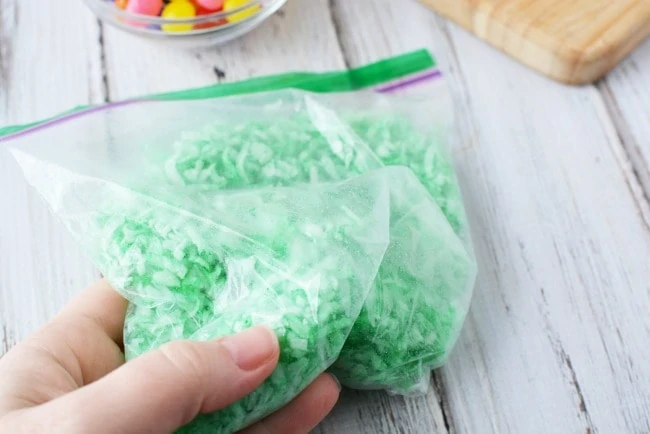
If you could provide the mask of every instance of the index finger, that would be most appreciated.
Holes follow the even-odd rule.
[[[116,343],[121,347],[123,344],[123,333],[124,321],[128,302],[112,288],[106,280],[104,278],[83,292],[74,299],[55,317],[54,321],[64,321],[69,324],[75,324],[80,319],[92,321]]]
[[[27,339],[14,347],[0,360],[2,389],[10,397],[16,395],[26,395],[29,390],[35,398],[26,404],[34,405],[49,401],[99,379],[124,363],[124,357],[121,349],[123,324],[126,312],[127,301],[114,291],[106,281],[99,281],[80,294],[53,319]],[[6,403],[3,410],[16,409],[26,405],[25,399]]]

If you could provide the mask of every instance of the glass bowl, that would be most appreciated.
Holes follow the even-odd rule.
[[[283,6],[287,0],[252,0],[239,8],[224,12],[220,12],[183,19],[173,19],[132,13],[119,8],[110,0],[84,0],[87,5],[103,22],[135,35],[181,48],[198,48],[222,44],[250,32]],[[255,12],[246,16],[238,15],[250,8],[258,8]]]

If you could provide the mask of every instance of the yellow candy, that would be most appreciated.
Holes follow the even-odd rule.
[[[168,19],[181,19],[192,18],[196,16],[196,11],[194,5],[187,0],[175,0],[167,5],[163,10],[161,17]],[[182,32],[191,31],[193,28],[193,24],[162,24],[162,30],[166,32]]]
[[[234,14],[228,16],[227,21],[231,23],[244,20],[254,14],[260,9],[260,4],[255,5]],[[225,0],[224,4],[223,11],[226,12],[237,9],[251,2],[251,0]]]

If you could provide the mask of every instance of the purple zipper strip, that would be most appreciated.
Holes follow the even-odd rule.
[[[27,128],[27,129],[10,134],[0,138],[0,142],[4,142],[50,127],[93,113],[100,112],[109,109],[141,102],[147,102],[150,100],[137,99],[129,100],[107,103],[78,111],[58,118],[47,121],[35,126]]]
[[[376,91],[380,93],[389,93],[393,92],[427,81],[442,78],[442,73],[439,69],[435,69],[427,72],[423,74],[419,75],[394,83],[381,87],[377,88]]]

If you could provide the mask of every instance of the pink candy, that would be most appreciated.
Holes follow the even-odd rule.
[[[146,15],[157,16],[159,15],[163,6],[163,0],[130,0],[126,6],[126,10],[133,13]]]

